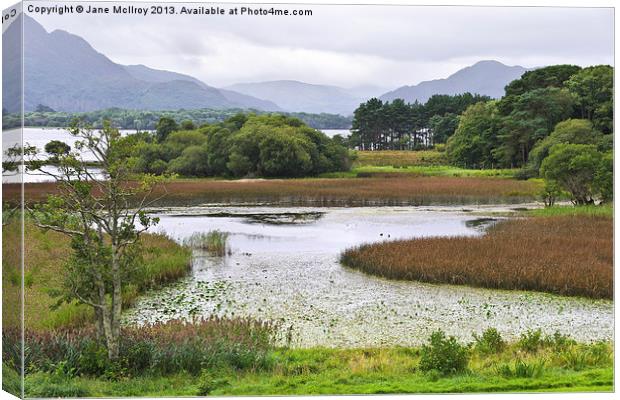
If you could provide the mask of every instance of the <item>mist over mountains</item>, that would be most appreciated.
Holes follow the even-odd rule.
[[[79,36],[60,30],[48,32],[32,18],[24,15],[24,105],[26,111],[33,111],[41,104],[58,111],[81,112],[112,108],[143,110],[214,109],[254,109],[264,111],[281,111],[351,115],[358,105],[372,97],[379,97],[386,102],[401,98],[408,102],[424,102],[434,94],[457,94],[468,92],[499,98],[509,82],[520,77],[528,69],[518,66],[508,66],[496,61],[482,61],[460,70],[446,78],[422,82],[416,85],[404,86],[388,92],[372,84],[351,88],[307,83],[293,80],[283,80],[234,84],[223,88],[215,88],[191,76],[170,71],[154,69],[143,65],[122,65],[114,62],[105,55],[98,52],[85,40]],[[16,78],[20,69],[18,53],[21,24],[15,22],[3,32],[4,51],[3,108],[12,113],[19,110],[20,81]]]
[[[529,69],[519,66],[508,66],[494,60],[485,60],[460,70],[444,79],[424,81],[416,85],[401,87],[380,96],[380,100],[389,101],[399,98],[412,103],[416,101],[424,104],[433,94],[441,94],[454,95],[469,92],[473,94],[487,95],[493,98],[500,98],[504,93],[504,87],[513,80],[517,79]]]
[[[114,107],[147,110],[167,110],[205,108],[221,109],[232,108],[254,108],[267,111],[280,111],[279,107],[271,102],[228,91],[221,91],[187,75],[153,69],[141,65],[125,66],[115,63],[95,49],[81,37],[61,30],[56,30],[49,33],[32,18],[24,15],[24,105],[26,111],[32,111],[40,104],[50,107],[57,111],[80,112]],[[3,85],[4,108],[11,112],[19,111],[19,100],[12,93],[19,93],[20,82],[5,75]],[[3,34],[3,43],[20,44],[20,24],[12,24]],[[19,58],[14,58],[4,64],[19,64]],[[9,66],[9,70],[19,69]]]

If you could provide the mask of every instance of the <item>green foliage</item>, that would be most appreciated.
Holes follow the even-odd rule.
[[[67,144],[61,141],[57,140],[52,140],[46,144],[44,148],[45,152],[49,154],[54,157],[55,156],[66,155],[71,151],[71,147]]]
[[[251,115],[239,114],[219,124],[204,126],[196,130],[171,132],[159,143],[151,143],[144,141],[136,145],[138,170],[155,174],[169,173],[192,177],[219,176],[252,177],[256,176],[279,177],[296,177],[319,174],[324,172],[348,170],[350,166],[349,154],[346,148],[317,130],[305,126],[301,120],[280,115]]]
[[[226,255],[227,249],[227,242],[229,234],[218,230],[214,230],[207,233],[195,233],[185,240],[185,244],[193,248],[197,248],[206,250],[214,256],[222,256]]]
[[[50,374],[35,374],[33,379],[29,380],[25,389],[28,397],[53,398],[78,397],[88,397],[91,395],[87,388],[73,379],[75,375],[67,366],[66,362],[59,362],[52,370]]]
[[[537,142],[529,155],[527,168],[537,173],[540,168],[543,159],[547,157],[551,148],[557,144],[597,144],[602,140],[602,136],[600,132],[594,129],[593,125],[589,120],[581,119],[568,119],[557,124],[551,134],[543,139]]]
[[[197,396],[208,396],[213,391],[219,388],[228,384],[228,379],[226,378],[219,377],[210,371],[205,369],[202,372],[199,378],[198,391]]]
[[[22,387],[21,378],[16,369],[3,362],[2,367],[2,390],[11,394],[17,397],[21,397]]]
[[[208,124],[216,124],[224,121],[240,113],[247,113],[247,110],[237,109],[201,109],[165,111],[130,110],[114,108],[95,111],[79,113],[56,112],[50,109],[41,109],[34,112],[24,112],[24,120],[25,126],[58,127],[64,128],[70,125],[71,121],[77,118],[96,128],[103,128],[103,121],[111,121],[112,125],[121,129],[144,130],[156,130],[160,118],[165,117],[173,120],[180,125],[184,123],[189,127],[188,121],[192,122],[195,128]],[[335,114],[313,114],[300,112],[288,113],[280,112],[280,114],[300,119],[310,126],[316,129],[349,129],[351,125],[351,118]],[[5,129],[21,126],[21,113],[3,113],[3,125]],[[268,114],[268,112],[252,110],[252,113],[261,114]],[[181,126],[181,130],[189,130]]]
[[[599,65],[585,68],[571,76],[566,82],[566,86],[576,99],[576,104],[581,118],[585,118],[593,122],[595,128],[606,134],[613,133],[613,68],[606,65]]]
[[[490,354],[502,352],[506,345],[506,344],[497,329],[493,328],[489,328],[483,332],[481,336],[479,336],[474,333],[473,335],[475,342],[474,346],[477,351],[483,354]]]
[[[509,364],[503,364],[498,367],[498,373],[506,378],[537,378],[543,375],[545,371],[545,360],[539,360],[531,362],[527,362],[519,359],[514,362],[513,367]]]
[[[444,375],[448,375],[465,371],[467,368],[469,357],[467,348],[459,343],[455,337],[451,336],[448,339],[443,331],[439,330],[432,333],[428,344],[423,346],[421,350],[421,356],[419,368],[423,371],[430,371],[434,370]]]
[[[521,350],[532,353],[535,352],[545,345],[545,342],[541,328],[536,330],[527,330],[525,333],[521,334],[520,340],[518,341],[517,345]]]
[[[449,138],[446,147],[446,153],[451,163],[458,166],[468,168],[493,168],[498,164],[498,160],[494,150],[499,146],[497,134],[500,121],[495,101],[492,101],[484,103],[478,103],[471,106],[463,113],[459,119],[459,123],[454,135]]]
[[[179,129],[178,125],[175,120],[167,117],[162,117],[157,124],[156,129],[156,136],[158,142],[163,142],[167,138],[170,133]]]
[[[543,160],[540,171],[546,181],[555,183],[564,190],[570,193],[573,202],[578,205],[593,204],[595,197],[612,196],[612,188],[613,161],[611,153],[605,156],[597,150],[595,145],[565,144],[557,144],[551,148],[549,156]]]
[[[430,147],[436,143],[444,143],[454,132],[458,123],[458,114],[462,113],[468,106],[481,102],[489,101],[490,97],[467,93],[456,95],[432,95],[424,105],[417,103],[407,104],[401,99],[383,103],[380,99],[373,98],[362,104],[354,111],[352,135],[348,140],[348,145],[363,150],[416,150]]]

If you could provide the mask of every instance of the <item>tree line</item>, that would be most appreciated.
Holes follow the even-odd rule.
[[[362,104],[355,110],[352,125],[352,133],[347,142],[350,147],[362,150],[415,150],[431,147],[436,144],[443,143],[453,134],[458,124],[458,115],[467,109],[470,105],[490,100],[490,97],[476,94],[466,93],[457,95],[433,95],[424,105],[418,102],[407,104],[403,99],[396,99],[391,102],[384,102],[378,98],[373,98]]]
[[[351,164],[349,150],[336,140],[331,139],[321,132],[308,126],[296,118],[274,114],[267,115],[245,114],[240,113],[222,122],[196,128],[188,124],[180,125],[170,118],[161,118],[154,133],[143,132],[134,135],[136,167],[138,171],[157,175],[172,174],[197,177],[214,176],[243,177],[297,177],[315,175],[326,172],[344,171],[350,169]]]
[[[78,119],[95,128],[102,128],[105,121],[109,121],[111,125],[120,129],[137,130],[155,130],[160,119],[167,118],[175,120],[178,124],[191,122],[195,126],[221,122],[241,112],[248,112],[247,110],[235,109],[218,110],[212,109],[181,110],[169,111],[152,111],[130,110],[115,108],[80,113],[58,112],[44,105],[39,105],[35,112],[28,112],[24,114],[24,125],[32,127],[57,127],[64,128],[71,125],[73,120]],[[314,129],[349,129],[351,125],[351,118],[329,113],[314,114],[301,112],[286,113],[280,111],[279,113],[299,119]],[[8,129],[21,126],[21,114],[3,112],[3,128]],[[267,114],[267,112],[253,110],[249,111],[256,114]]]

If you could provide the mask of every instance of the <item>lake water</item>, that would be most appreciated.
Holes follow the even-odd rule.
[[[505,207],[468,207],[473,213],[454,207],[277,208],[265,207],[204,207],[169,209],[157,214],[162,220],[156,229],[182,242],[196,232],[206,232],[217,229],[229,233],[229,256],[213,257],[203,251],[194,251],[191,276],[174,285],[146,296],[124,315],[126,323],[144,323],[180,318],[188,319],[213,315],[228,316],[244,316],[281,322],[283,335],[290,330],[293,334],[293,345],[302,347],[315,346],[353,347],[395,345],[417,345],[425,341],[432,331],[439,328],[468,342],[472,334],[494,326],[508,339],[514,339],[526,330],[539,328],[548,333],[559,331],[582,341],[611,338],[613,333],[613,303],[530,292],[505,291],[382,279],[344,267],[338,261],[340,253],[351,246],[378,241],[429,236],[480,235],[488,221],[479,223],[496,211],[509,212]]]

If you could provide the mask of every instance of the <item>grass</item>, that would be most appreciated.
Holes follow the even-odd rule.
[[[612,347],[609,343],[573,344],[560,351],[551,342],[533,353],[524,352],[517,343],[511,343],[500,352],[491,354],[481,353],[470,347],[469,352],[470,359],[467,371],[447,375],[420,371],[421,348],[313,349],[278,349],[271,351],[272,365],[267,369],[249,369],[237,370],[226,368],[210,369],[199,377],[184,371],[163,376],[147,375],[129,379],[113,380],[83,376],[73,378],[71,384],[87,391],[88,396],[105,397],[149,396],[245,395],[373,394],[400,393],[516,392],[573,391],[613,391]],[[44,380],[52,374],[39,372],[28,376],[26,380],[27,391],[41,393]],[[575,369],[563,356],[570,351],[585,356],[584,367]],[[594,353],[603,355],[594,358]]]
[[[419,205],[517,203],[536,200],[543,184],[538,181],[520,181],[512,179],[480,177],[422,176],[406,174],[399,174],[390,177],[350,178],[333,179],[325,178],[255,180],[230,181],[207,179],[178,179],[166,184],[168,195],[161,201],[161,205],[215,203],[270,203],[296,205],[349,205],[353,206],[374,205]],[[35,200],[42,200],[50,193],[55,192],[55,185],[51,183],[25,184],[26,197]],[[6,184],[5,193],[9,199],[19,195],[18,187]]]
[[[343,264],[368,273],[394,279],[415,280],[434,283],[464,284],[473,286],[493,288],[542,291],[556,294],[613,299],[613,222],[611,218],[583,213],[578,216],[568,215],[528,218],[503,221],[492,227],[482,237],[451,237],[404,240],[365,245],[345,251],[341,258]]]
[[[431,166],[447,164],[447,159],[445,153],[434,150],[406,151],[394,151],[389,150],[385,151],[356,151],[357,158],[354,162],[354,166],[392,166],[396,167],[415,166]]]
[[[194,233],[184,242],[189,247],[202,249],[207,251],[214,256],[225,256],[227,253],[227,242],[229,234],[218,230],[214,230],[206,233]]]
[[[445,165],[421,166],[419,165],[399,167],[395,166],[359,166],[353,167],[350,171],[340,172],[334,172],[321,174],[321,178],[368,178],[372,177],[395,178],[407,175],[421,177],[428,177],[432,176],[443,177],[472,177],[501,178],[512,179],[518,170],[514,169],[466,169]]]
[[[25,230],[25,296],[25,327],[29,329],[44,330],[62,327],[80,327],[89,323],[93,317],[93,311],[89,306],[73,303],[63,304],[57,309],[51,308],[57,301],[53,293],[62,288],[64,265],[71,253],[70,242],[67,237],[55,232],[44,232],[30,223],[25,223]],[[126,285],[123,299],[125,306],[130,306],[140,294],[149,289],[155,288],[186,275],[190,265],[191,251],[163,235],[157,234],[146,234],[141,238],[144,251],[141,273],[130,283]],[[3,249],[8,249],[3,255],[3,310],[16,310],[15,304],[19,304],[19,294],[21,282],[19,275],[19,253],[12,250],[20,248],[20,233],[19,224],[11,223],[3,227]],[[20,325],[18,312],[4,312],[3,317],[3,326],[12,327]]]
[[[529,210],[523,213],[527,216],[541,217],[562,216],[570,216],[577,217],[581,216],[613,218],[613,205],[611,204],[598,205],[600,206],[595,205],[577,206],[579,207],[571,206],[555,206]]]

